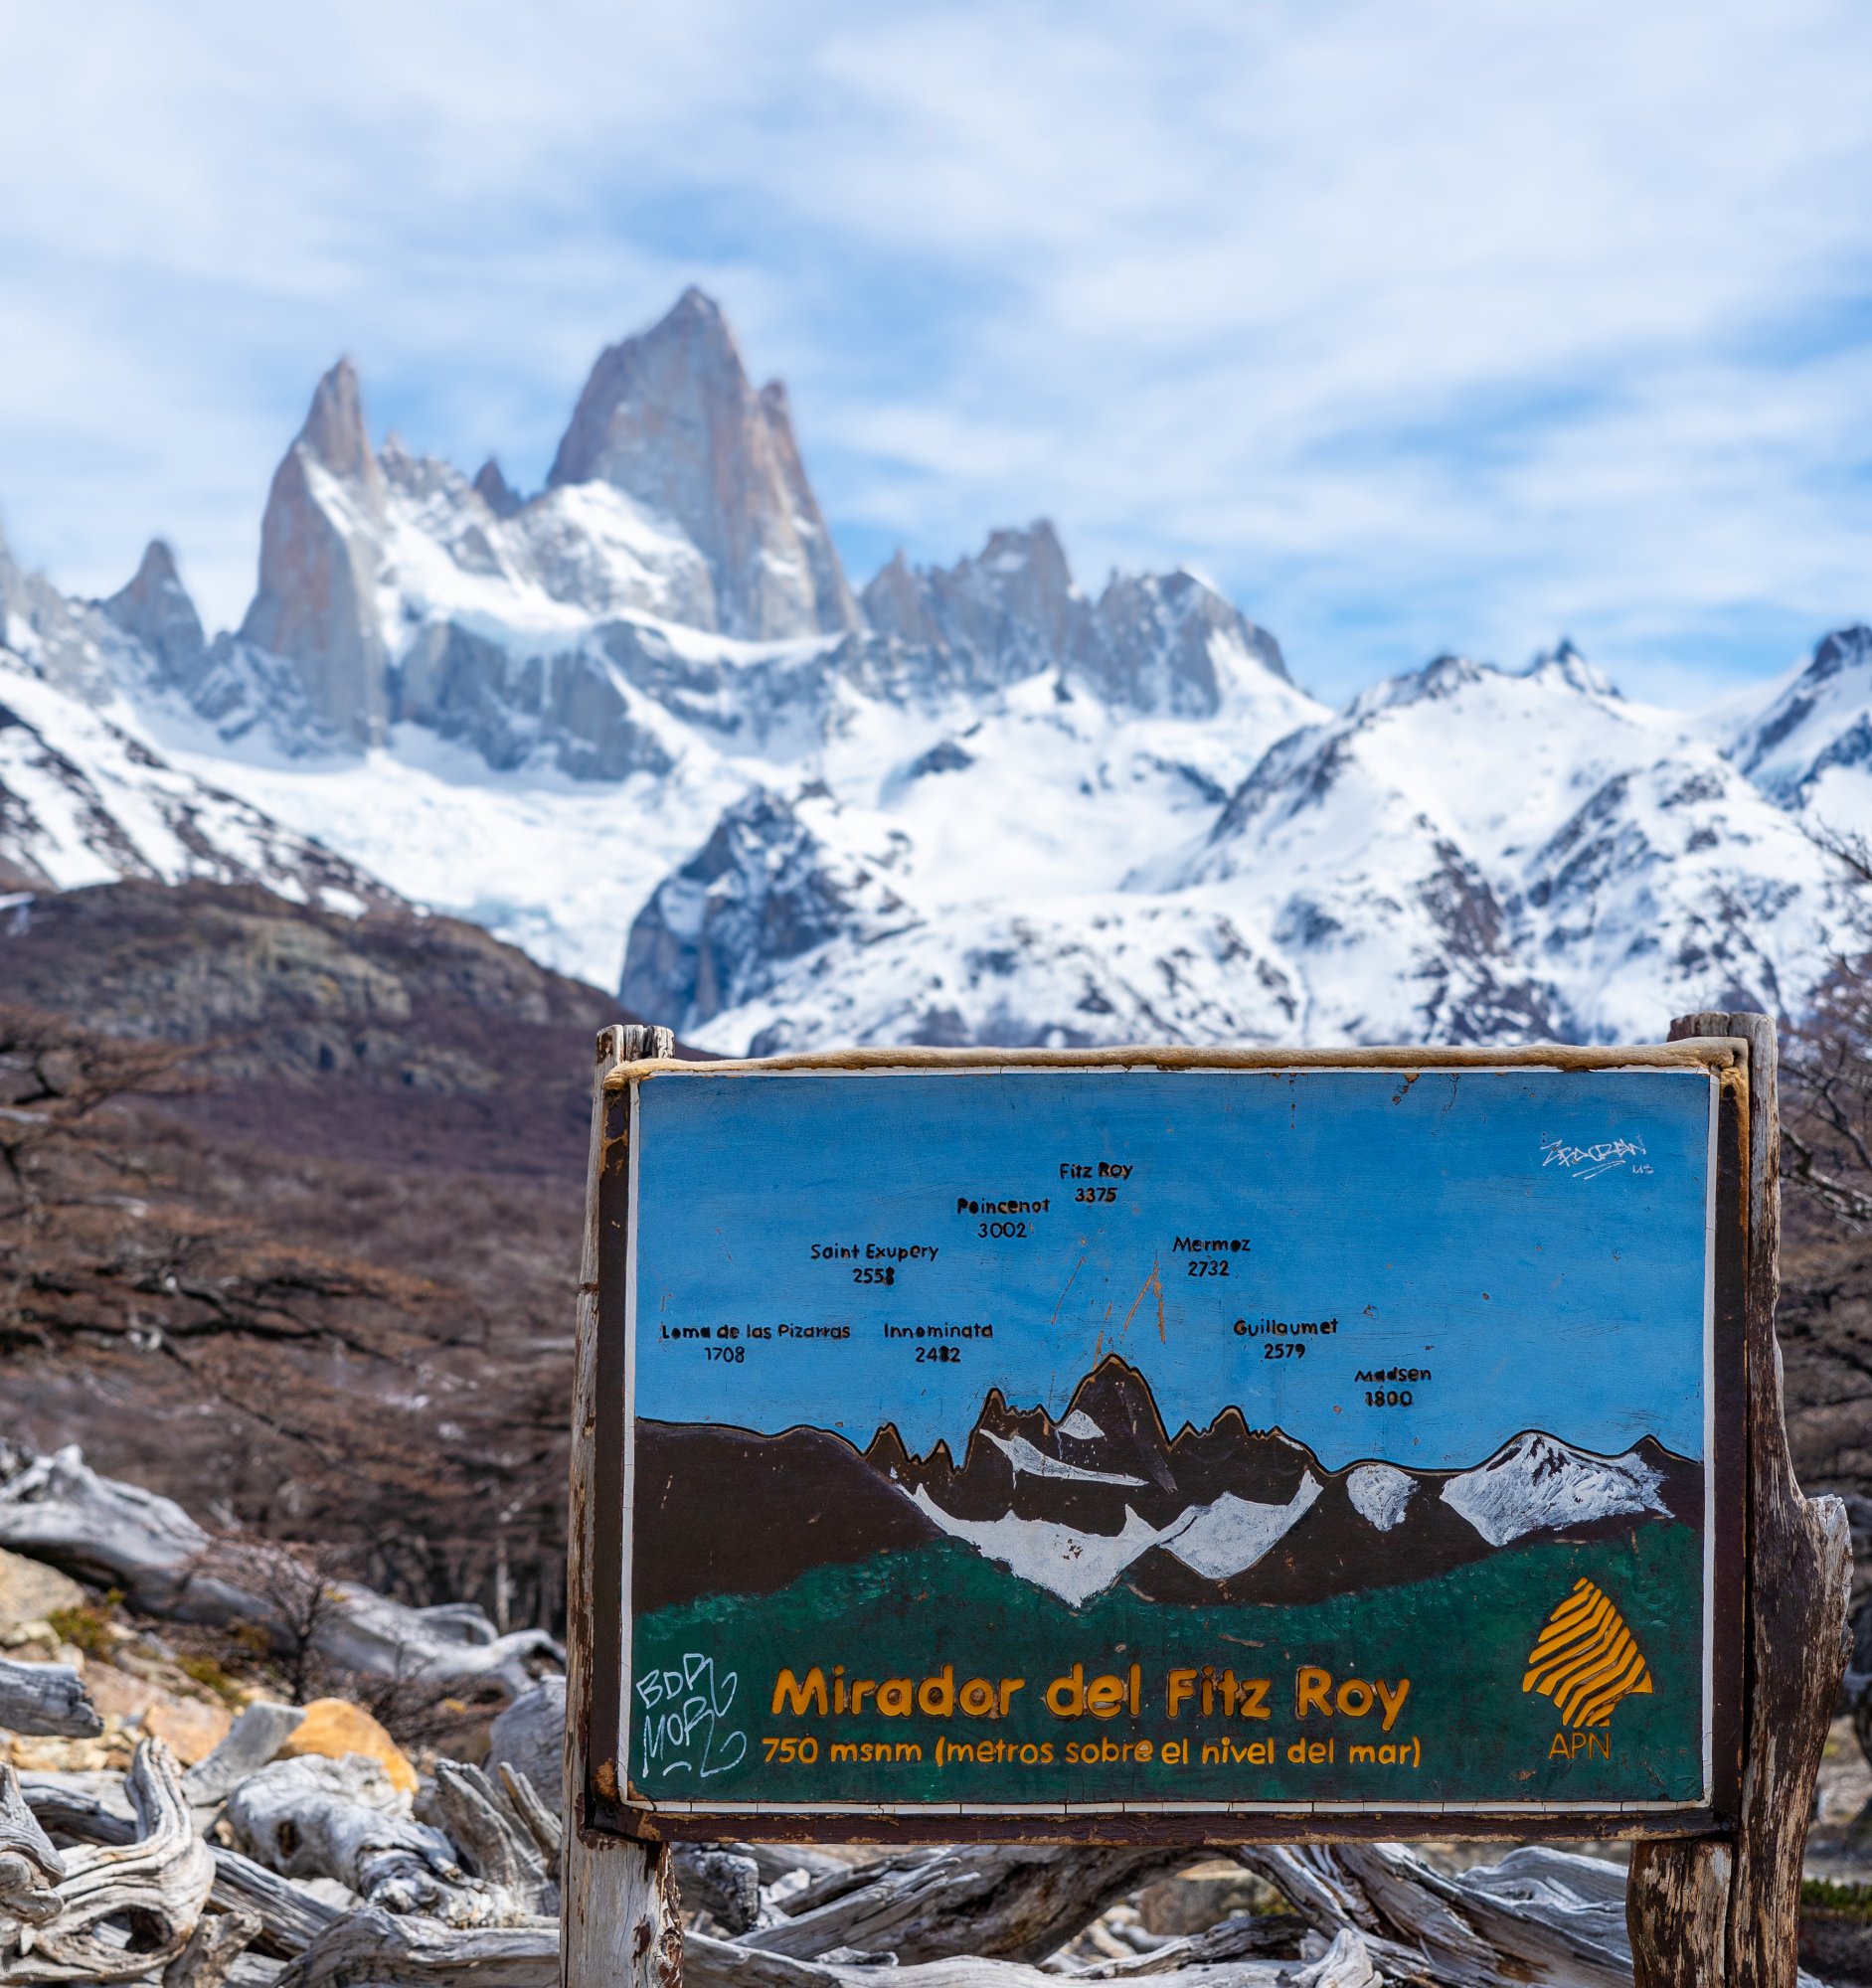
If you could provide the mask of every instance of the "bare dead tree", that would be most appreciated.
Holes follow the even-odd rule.
[[[1858,1232],[1872,1228],[1872,844],[1861,834],[1822,830],[1817,838],[1857,888],[1845,925],[1836,940],[1834,962],[1803,1015],[1787,1029],[1782,1064],[1784,1095],[1784,1178]]]

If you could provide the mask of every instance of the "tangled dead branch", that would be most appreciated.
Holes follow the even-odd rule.
[[[164,1968],[183,1952],[205,1907],[214,1879],[214,1857],[195,1833],[178,1766],[160,1740],[140,1742],[127,1777],[127,1791],[135,1816],[135,1833],[127,1843],[81,1846],[63,1855],[64,1869],[53,1888],[59,1909],[36,1924],[21,1919],[0,1942],[0,1972],[10,1983],[130,1981]]]

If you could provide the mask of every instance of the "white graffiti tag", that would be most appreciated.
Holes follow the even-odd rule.
[[[712,1657],[691,1651],[682,1657],[680,1668],[655,1669],[636,1681],[635,1691],[643,1706],[642,1756],[646,1766],[656,1765],[666,1773],[689,1769],[705,1779],[729,1770],[740,1763],[749,1748],[746,1731],[725,1729],[725,1722],[736,1696],[739,1673],[718,1671]]]
[[[1542,1140],[1543,1167],[1558,1166],[1572,1179],[1591,1180],[1605,1173],[1645,1159],[1646,1151],[1641,1139],[1628,1139],[1621,1136],[1586,1146],[1573,1145],[1560,1138]],[[1647,1174],[1653,1171],[1649,1165],[1631,1164],[1632,1173]]]

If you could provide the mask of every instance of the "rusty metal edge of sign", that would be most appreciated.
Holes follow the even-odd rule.
[[[1640,1839],[1724,1834],[1735,1827],[1742,1785],[1747,1390],[1744,1356],[1749,1240],[1749,1045],[1743,1038],[1693,1038],[1667,1044],[1608,1048],[1250,1050],[1142,1046],[1104,1050],[865,1050],[698,1063],[663,1057],[619,1064],[609,1073],[596,1187],[598,1204],[591,1720],[581,1747],[587,1828],[634,1841],[768,1840],[1218,1845],[1249,1841],[1352,1841],[1393,1836],[1408,1823],[1453,1838]],[[638,1083],[664,1076],[699,1077],[822,1072],[1068,1070],[1629,1070],[1703,1067],[1717,1077],[1711,1400],[1713,1548],[1708,1599],[1710,1805],[1577,1803],[1221,1803],[1001,1806],[970,1804],[667,1805],[627,1796],[619,1784],[626,1601],[629,1359],[625,1299],[635,1268],[630,1220],[631,1096]]]

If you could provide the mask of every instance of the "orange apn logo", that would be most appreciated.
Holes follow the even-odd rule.
[[[1608,1725],[1616,1706],[1627,1695],[1652,1693],[1653,1686],[1645,1659],[1617,1607],[1596,1584],[1583,1576],[1547,1620],[1530,1654],[1522,1688],[1552,1699],[1565,1725],[1577,1729]]]

